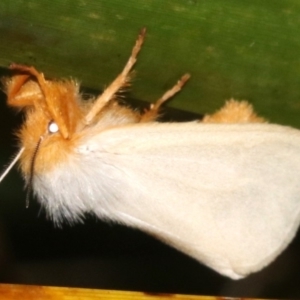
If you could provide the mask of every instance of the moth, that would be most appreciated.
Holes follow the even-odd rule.
[[[131,69],[135,63],[145,37],[145,30],[141,30],[125,68],[108,87],[95,99],[83,100],[76,80],[47,80],[36,68],[20,65],[11,65],[13,75],[4,81],[8,105],[22,110],[25,115],[24,122],[18,132],[20,151],[10,166],[3,174],[1,180],[13,165],[18,161],[26,184],[32,187],[33,193],[55,223],[80,221],[88,214],[136,228],[156,237],[218,272],[233,279],[240,279],[267,266],[285,249],[295,235],[299,225],[300,211],[300,133],[298,129],[268,123],[256,114],[249,103],[230,100],[216,113],[206,116],[203,120],[183,123],[161,123],[157,121],[161,105],[181,89],[190,76],[185,75],[167,92],[147,110],[141,113],[119,103],[116,93],[129,84]]]

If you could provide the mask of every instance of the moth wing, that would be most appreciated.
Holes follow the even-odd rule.
[[[300,217],[300,184],[299,180],[300,168],[300,131],[287,127],[268,124],[200,124],[191,122],[183,124],[173,123],[152,123],[135,125],[107,130],[97,135],[92,142],[87,142],[92,160],[109,166],[105,176],[113,180],[114,186],[110,187],[113,211],[112,219],[143,230],[184,252],[224,275],[237,279],[259,270],[268,264],[285,249],[296,233]]]

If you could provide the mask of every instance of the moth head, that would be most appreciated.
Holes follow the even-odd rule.
[[[39,73],[35,68],[21,65],[13,65],[9,66],[15,73],[11,78],[5,81],[8,105],[10,106],[32,110],[40,111],[42,110],[44,117],[51,120],[57,124],[60,132],[65,139],[70,138],[76,129],[76,124],[78,121],[78,115],[79,111],[77,102],[78,86],[74,81],[51,81],[45,80],[43,73]]]
[[[24,149],[21,159],[21,169],[25,175],[30,173],[31,163],[38,144],[39,146],[39,152],[36,158],[36,170],[44,171],[49,169],[51,162],[58,161],[61,156],[64,156],[75,134],[82,117],[79,101],[78,84],[73,81],[54,81],[46,80],[43,74],[38,72],[35,68],[21,65],[11,65],[10,69],[14,72],[10,79],[5,79],[4,84],[7,97],[7,105],[21,109],[25,114],[25,119],[18,133],[21,145]],[[42,137],[43,143],[38,142]]]

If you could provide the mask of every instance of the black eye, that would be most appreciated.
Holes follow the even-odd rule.
[[[59,131],[59,128],[57,124],[53,121],[51,121],[50,123],[49,121],[48,128],[49,133],[55,133]]]

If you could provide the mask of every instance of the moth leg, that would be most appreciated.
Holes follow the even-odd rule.
[[[159,98],[156,102],[151,104],[149,109],[145,111],[143,115],[141,117],[140,122],[150,122],[154,120],[158,117],[159,110],[163,103],[164,103],[172,97],[181,90],[185,83],[189,80],[190,76],[190,74],[184,74],[177,82],[173,87],[163,94],[161,98]]]
[[[20,73],[13,76],[10,80],[6,79],[4,82],[5,88],[7,95],[7,104],[11,106],[19,107],[23,107],[32,105],[34,101],[33,98],[36,101],[45,95],[45,79],[42,73],[39,73],[35,68],[24,65],[15,64],[11,64],[9,67],[10,70]],[[37,84],[31,82],[27,82],[31,76],[36,78],[38,82]]]
[[[129,73],[136,62],[138,54],[144,41],[146,32],[146,28],[143,28],[140,32],[132,51],[131,55],[125,66],[123,70],[117,77],[104,91],[95,101],[95,102],[91,109],[88,113],[85,118],[85,124],[87,125],[91,123],[96,115],[97,115],[110,100],[112,100],[116,92],[121,88],[128,83],[128,77]]]

